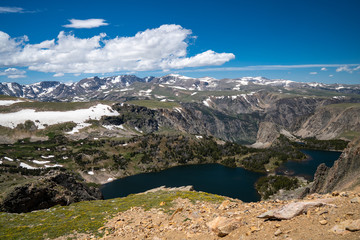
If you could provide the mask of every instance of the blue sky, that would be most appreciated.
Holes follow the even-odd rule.
[[[24,84],[47,80],[69,82],[92,76],[108,76],[122,74],[134,74],[140,76],[161,76],[171,73],[176,73],[194,77],[210,76],[217,78],[233,78],[245,76],[262,76],[270,78],[280,78],[306,82],[313,82],[360,84],[360,13],[360,0],[319,0],[287,1],[273,0],[231,1],[227,0],[211,1],[184,0],[180,1],[133,1],[129,0],[115,1],[104,0],[100,1],[36,1],[1,0],[0,5],[0,82],[10,82],[14,81]]]

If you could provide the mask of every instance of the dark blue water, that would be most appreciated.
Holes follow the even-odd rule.
[[[312,181],[317,168],[321,163],[325,163],[329,167],[333,166],[334,161],[338,159],[342,152],[327,151],[315,150],[300,150],[309,157],[303,161],[289,161],[280,166],[275,173],[282,175],[297,176],[302,176],[308,180]]]
[[[212,193],[239,199],[246,202],[257,201],[261,199],[254,187],[255,183],[263,174],[253,172],[240,168],[230,168],[217,164],[205,164],[203,165],[194,165],[174,167],[163,171],[136,175],[116,180],[102,186],[102,192],[105,199],[109,199],[119,197],[123,197],[131,194],[138,193],[164,185],[168,187],[178,187],[188,185],[193,185],[195,190]],[[341,152],[335,152],[312,150],[302,150],[302,152],[308,155],[308,159],[304,161],[288,161],[278,168],[277,174],[302,176],[311,181],[319,164],[324,163],[331,168],[334,162],[340,156]]]
[[[103,185],[102,190],[105,199],[127,196],[128,194],[143,192],[147,190],[165,185],[168,187],[178,187],[188,185],[193,185],[195,190],[207,192],[239,199],[247,202],[260,200],[260,197],[254,187],[255,183],[259,177],[264,176],[263,174],[253,172],[240,168],[230,168],[217,164],[206,164],[202,165],[194,165],[174,167],[163,171],[152,173],[140,174],[120,179]]]

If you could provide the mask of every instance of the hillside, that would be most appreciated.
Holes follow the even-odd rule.
[[[45,238],[68,239],[132,239],[136,237],[142,239],[275,239],[283,238],[294,239],[356,239],[360,237],[360,217],[358,209],[360,203],[359,199],[360,195],[359,191],[337,193],[322,195],[313,194],[302,200],[280,201],[271,201],[251,203],[244,203],[238,200],[226,198],[212,194],[184,191],[177,189],[164,189],[143,194],[132,195],[125,198],[77,203],[67,207],[59,206],[44,210],[23,214],[0,213],[0,239],[41,239]],[[268,210],[274,210],[279,208],[286,209],[279,213],[273,212],[277,218],[290,218],[281,220],[266,220],[273,214]]]

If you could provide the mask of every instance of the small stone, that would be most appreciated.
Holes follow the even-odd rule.
[[[329,222],[326,220],[322,220],[318,222],[322,225],[325,225]]]
[[[342,197],[349,197],[349,196],[347,192],[341,192],[340,195]]]
[[[230,200],[224,200],[221,204],[218,209],[220,210],[224,210],[228,209],[231,204]]]
[[[160,204],[158,205],[163,206],[166,204],[163,200],[161,203],[160,201]]]
[[[250,228],[250,232],[252,233],[255,232],[260,231],[260,228],[253,226]]]
[[[356,197],[352,199],[349,201],[352,203],[360,203],[360,197]]]
[[[282,232],[279,228],[277,231],[275,231],[274,235],[276,236],[280,236],[278,235],[282,234]]]
[[[280,227],[280,224],[276,224],[275,227],[278,228]]]
[[[339,196],[339,192],[334,192],[333,191],[332,196]]]

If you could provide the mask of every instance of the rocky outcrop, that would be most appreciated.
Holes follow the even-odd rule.
[[[344,189],[353,187],[360,184],[360,138],[352,141],[344,151],[338,160],[334,162],[334,165],[330,168],[323,164],[319,165],[314,177],[314,183],[310,191],[312,193],[326,193],[331,192],[336,190],[339,191]]]
[[[0,211],[13,212],[13,213],[30,212],[30,211],[48,208],[59,204],[62,205],[68,205],[74,202],[101,199],[102,197],[100,190],[93,187],[89,187],[79,181],[72,175],[65,173],[54,171],[32,183],[28,183],[14,188],[3,200],[0,204]]]

